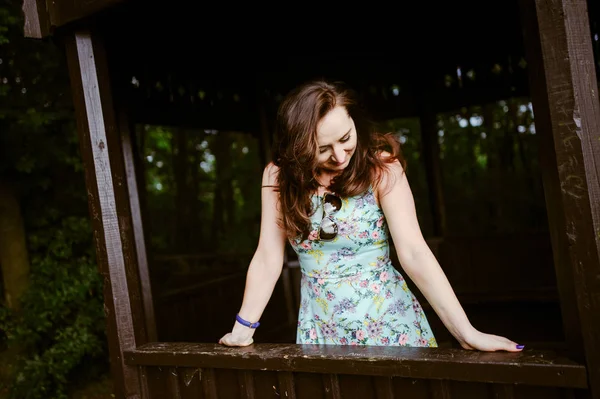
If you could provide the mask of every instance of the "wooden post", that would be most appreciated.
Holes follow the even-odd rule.
[[[136,171],[136,155],[137,150],[132,132],[135,128],[130,124],[126,113],[123,111],[119,113],[119,123],[122,146],[125,171],[127,179],[128,196],[132,220],[132,225],[135,242],[135,246],[142,301],[144,310],[144,318],[147,335],[147,341],[157,341],[157,336],[151,282],[149,271],[144,229],[140,202],[140,196],[138,188],[138,177]],[[142,186],[142,191],[146,188]]]
[[[259,117],[259,129],[260,129],[258,137],[260,145],[261,154],[261,159],[264,167],[272,161],[272,155],[271,151],[272,141],[272,136],[270,126],[268,119],[266,103],[267,99],[264,93],[257,88],[256,93],[257,109]]]
[[[419,114],[422,145],[422,152],[424,160],[428,185],[429,199],[433,222],[433,233],[435,237],[444,237],[446,229],[446,215],[442,179],[440,160],[440,149],[437,132],[436,117],[435,111],[430,108],[426,105],[426,101],[421,101],[419,107]]]
[[[566,336],[571,349],[585,358],[592,397],[600,399],[600,108],[587,11],[586,0],[520,0],[535,116],[536,130],[540,136],[540,156],[553,250]]]
[[[23,0],[22,8],[24,17],[24,24],[23,28],[25,37],[34,38],[42,38],[50,34],[50,20],[46,5],[46,0]]]
[[[127,177],[117,123],[113,106],[107,63],[102,44],[87,31],[76,31],[66,36],[66,48],[86,182],[89,208],[91,217],[99,269],[104,279],[104,297],[108,340],[115,396],[119,398],[141,398],[141,380],[138,369],[123,363],[123,352],[148,341],[141,295],[134,238],[127,186]]]

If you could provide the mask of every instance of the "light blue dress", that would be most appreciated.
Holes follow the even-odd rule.
[[[314,195],[312,199],[315,212],[311,218],[312,228],[307,240],[298,239],[289,241],[298,256],[302,273],[301,286],[301,304],[297,332],[297,344],[367,345],[437,347],[436,341],[420,304],[408,287],[403,277],[393,266],[389,256],[388,228],[383,212],[377,203],[373,190],[369,189],[365,194],[343,199],[341,209],[331,216],[338,227],[338,236],[332,241],[317,240],[317,234],[323,214],[322,196]]]

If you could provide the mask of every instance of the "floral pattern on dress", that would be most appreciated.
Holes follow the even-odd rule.
[[[404,278],[394,267],[389,257],[389,233],[383,212],[377,203],[373,190],[369,189],[365,194],[343,199],[342,209],[332,215],[338,227],[338,235],[331,241],[317,240],[322,213],[321,200],[323,196],[313,195],[313,204],[315,211],[311,218],[312,228],[307,240],[299,239],[289,241],[298,256],[302,273],[301,286],[301,302],[297,332],[297,343],[304,344],[369,345],[436,347],[437,344],[421,305],[408,287]]]

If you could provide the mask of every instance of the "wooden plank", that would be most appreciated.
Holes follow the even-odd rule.
[[[393,389],[395,397],[399,398],[430,399],[431,397],[430,390],[429,381],[425,379],[417,379],[397,378],[393,378],[392,381]]]
[[[256,107],[252,104],[233,104],[209,106],[187,103],[173,103],[165,99],[148,99],[130,91],[123,91],[122,96],[127,97],[127,101],[131,106],[131,118],[137,123],[194,128],[249,131],[258,136],[263,134],[262,120],[256,117]],[[458,93],[449,93],[445,90],[433,92],[428,100],[433,112],[450,112],[464,107],[502,100],[514,96],[523,96],[529,94],[524,90],[514,92],[503,87],[496,89],[483,86],[476,89],[465,89]],[[370,101],[366,105],[373,115],[373,120],[384,120],[398,118],[407,118],[419,115],[412,97],[403,95],[383,101]],[[270,155],[263,151],[261,155],[266,160]]]
[[[437,237],[444,237],[446,228],[446,213],[442,180],[442,173],[440,157],[440,148],[438,140],[438,129],[436,121],[436,114],[430,107],[426,99],[421,99],[419,107],[419,115],[423,153],[423,157],[425,165],[430,205],[433,221],[433,235]]]
[[[170,387],[167,378],[165,374],[165,369],[160,367],[146,367],[143,374],[148,388],[144,390],[146,396],[141,396],[145,399],[153,399],[166,398],[171,396]],[[116,391],[114,391],[115,397],[118,397]]]
[[[137,183],[137,175],[135,165],[135,157],[134,140],[132,140],[132,128],[125,112],[121,111],[119,115],[119,124],[122,144],[124,165],[127,182],[128,196],[132,221],[132,227],[135,245],[135,254],[137,258],[137,264],[141,290],[141,299],[143,304],[144,314],[144,318],[147,334],[147,341],[152,342],[157,341],[157,335],[152,292],[149,270],[148,265],[147,254],[140,202],[140,196]]]
[[[201,376],[202,388],[204,396],[203,397],[207,399],[216,399],[218,398],[216,381],[215,376],[215,372],[213,368],[205,368],[201,370]]]
[[[147,367],[139,366],[138,369],[139,376],[140,380],[141,398],[142,398],[146,399],[151,398],[150,392],[149,379]]]
[[[562,399],[562,392],[559,390],[546,387],[524,386],[515,386],[515,399],[529,399],[533,398],[554,399]]]
[[[325,399],[338,399],[342,398],[341,393],[338,377],[336,374],[323,374],[322,376],[324,389],[325,393]]]
[[[272,161],[272,147],[273,135],[271,130],[267,113],[266,99],[264,93],[260,89],[256,89],[257,94],[256,97],[259,119],[259,129],[260,127],[259,137],[262,163],[265,166]]]
[[[137,291],[129,287],[127,266],[130,260],[125,258],[128,254],[125,248],[128,244],[127,237],[122,238],[120,221],[130,217],[128,204],[117,197],[112,175],[118,180],[124,177],[122,173],[122,162],[119,139],[109,140],[110,132],[114,133],[118,131],[112,106],[108,76],[106,74],[106,60],[102,54],[97,54],[90,33],[86,31],[79,31],[72,34],[67,38],[66,45],[76,116],[87,186],[89,208],[92,220],[98,265],[104,280],[104,295],[110,356],[116,396],[126,398],[140,398],[140,381],[138,369],[123,363],[123,351],[136,348],[136,341],[144,332],[136,323],[133,316],[130,294],[136,295]]]
[[[536,125],[539,119],[544,129],[539,129],[542,142],[546,145],[546,159],[550,158],[553,149],[555,162],[551,164],[552,168],[543,167],[542,171],[549,185],[545,184],[546,196],[558,195],[548,203],[549,220],[561,229],[552,235],[554,251],[560,251],[556,266],[558,278],[566,278],[567,289],[561,292],[561,299],[569,309],[578,312],[582,347],[571,336],[570,341],[578,352],[583,349],[593,398],[600,398],[600,277],[600,190],[600,107],[586,0],[535,0],[535,6],[539,35],[528,39],[531,59],[536,61],[535,45],[537,39],[543,62],[542,76],[532,76]],[[568,331],[573,335],[578,335],[576,331]]]
[[[238,370],[230,369],[215,369],[216,386],[217,386],[219,398],[246,398],[243,385],[239,382],[239,374]],[[197,395],[194,399],[198,399]]]
[[[255,399],[255,395],[254,378],[252,371],[247,371],[239,371],[238,377],[241,394],[241,397],[245,399]]]
[[[201,376],[201,370],[194,368],[175,368],[178,380],[178,393],[182,399],[196,399],[200,397],[202,389],[200,380]]]
[[[506,384],[492,384],[491,389],[492,394],[494,399],[515,399],[514,389],[514,385]]]
[[[540,138],[539,143],[540,167],[542,174],[552,247],[557,285],[560,296],[561,313],[565,337],[571,352],[582,362],[584,358],[579,314],[572,271],[570,266],[569,245],[564,236],[566,229],[565,219],[561,213],[562,206],[561,197],[561,188],[559,180],[558,169],[550,116],[550,106],[548,100],[548,88],[545,79],[539,79],[544,73],[544,68],[535,3],[531,0],[520,0],[520,12],[523,20],[525,44],[528,56],[528,65],[531,83],[531,93],[535,117],[536,131]]]
[[[490,384],[480,383],[465,382],[449,381],[448,386],[450,393],[451,397],[463,399],[476,399],[489,397],[493,395],[490,391]]]
[[[390,376],[484,382],[515,383],[549,386],[578,387],[587,388],[585,366],[549,351],[529,350],[517,353],[467,351],[459,349],[389,347],[355,347],[328,345],[256,344],[242,348],[226,347],[216,344],[162,343],[150,343],[125,353],[126,364],[228,368],[251,370],[264,370]]]
[[[296,399],[296,392],[295,385],[294,376],[292,372],[287,372],[278,372],[279,389],[279,393],[282,398]]]
[[[60,27],[72,22],[88,17],[100,12],[108,9],[113,6],[124,2],[124,0],[88,0],[84,1],[62,0],[54,0],[50,1],[46,1],[50,16],[50,22],[53,27]]]
[[[430,383],[431,395],[432,399],[451,399],[451,394],[449,385],[447,380],[431,380]]]
[[[180,390],[179,381],[178,371],[176,367],[172,367],[167,370],[167,377],[170,395],[170,398],[175,399],[181,399],[182,397]]]
[[[46,0],[24,0],[22,8],[24,16],[24,24],[23,28],[25,37],[32,38],[42,38],[50,34],[50,25],[49,16],[46,7]]]
[[[372,376],[346,375],[342,374],[337,376],[341,395],[341,398],[348,398],[354,397],[364,399],[376,399],[376,390],[374,385]]]
[[[276,372],[272,371],[261,370],[253,372],[254,378],[254,385],[256,397],[262,399],[280,399],[281,397],[279,390],[279,384],[278,377]]]
[[[392,377],[373,377],[376,391],[377,395],[377,399],[393,399],[394,395],[392,381]]]
[[[326,399],[325,388],[324,383],[322,375],[315,373],[294,373],[295,386],[297,398],[322,399]]]
[[[143,344],[148,342],[148,332],[146,328],[144,306],[142,300],[139,271],[136,252],[136,242],[133,227],[133,221],[129,199],[130,195],[127,182],[127,177],[119,128],[116,116],[105,46],[101,36],[90,36],[96,61],[96,69],[100,84],[98,88],[102,101],[102,108],[106,122],[106,130],[107,148],[110,155],[110,162],[114,193],[118,218],[118,225],[121,238],[122,251],[132,316],[136,344]]]

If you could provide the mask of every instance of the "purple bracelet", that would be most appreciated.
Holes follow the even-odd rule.
[[[238,315],[240,314],[236,314],[236,320],[241,324],[247,327],[255,329],[255,328],[259,327],[260,323],[258,322],[252,323],[248,321],[245,320]]]

